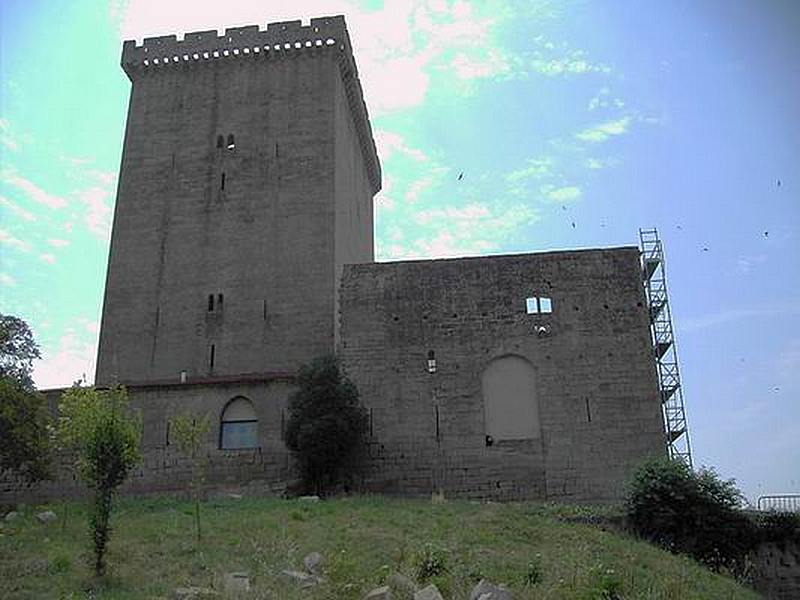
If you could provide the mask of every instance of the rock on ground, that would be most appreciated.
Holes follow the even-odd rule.
[[[434,584],[431,584],[414,594],[414,600],[445,600],[441,594],[438,589]]]
[[[303,558],[303,563],[306,570],[310,573],[318,576],[322,574],[322,567],[324,560],[322,555],[318,552],[311,552]]]
[[[386,583],[391,589],[401,595],[401,597],[412,597],[419,589],[417,584],[411,579],[401,573],[394,573],[389,576]]]
[[[16,511],[12,511],[8,513],[7,513],[4,519],[5,519],[6,522],[10,522],[15,520],[19,518],[20,517],[20,513]]]
[[[248,574],[244,572],[234,572],[230,573],[227,573],[224,578],[224,589],[226,594],[236,594],[242,592],[246,592],[250,590],[250,582]]]
[[[301,588],[306,588],[311,587],[320,582],[320,578],[312,574],[299,571],[285,570],[281,572]]]
[[[47,523],[51,521],[56,520],[57,516],[53,511],[48,510],[48,511],[41,512],[36,514],[36,519],[41,523]]]
[[[470,595],[470,600],[513,600],[511,593],[505,586],[494,584],[483,578],[473,589]]]
[[[371,591],[365,596],[365,600],[392,600],[392,592],[388,586],[381,586],[383,587],[376,588]]]
[[[189,587],[181,587],[176,589],[174,595],[174,600],[203,600],[213,598],[217,598],[220,594],[213,589],[191,586]]]

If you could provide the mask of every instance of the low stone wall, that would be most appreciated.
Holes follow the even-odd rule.
[[[795,600],[800,598],[800,540],[798,541],[789,541],[782,543],[772,542],[761,544],[754,555],[755,569],[756,573],[754,587],[769,600]]]

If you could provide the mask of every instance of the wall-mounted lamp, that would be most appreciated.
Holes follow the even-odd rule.
[[[186,383],[187,381],[187,372],[184,370],[183,369],[180,373],[180,383]]]

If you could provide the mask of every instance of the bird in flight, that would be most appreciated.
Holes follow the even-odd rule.
[[[703,247],[703,249],[701,249],[705,252],[708,252],[709,250],[709,248],[707,247]]]
[[[573,222],[571,222],[572,228],[576,228],[576,224],[573,220]]]
[[[769,231],[764,231],[764,236],[767,237],[769,236]]]
[[[777,181],[777,187],[781,187],[781,181],[779,178]]]
[[[464,173],[462,172],[461,171],[457,179],[459,181],[463,179]]]

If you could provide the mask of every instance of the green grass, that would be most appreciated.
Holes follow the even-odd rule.
[[[0,598],[172,598],[176,587],[194,585],[220,589],[225,572],[248,571],[252,586],[251,598],[359,599],[395,571],[414,577],[425,571],[448,598],[468,598],[470,588],[482,577],[510,586],[518,598],[625,598],[671,599],[756,598],[756,594],[737,585],[734,581],[709,572],[688,558],[669,555],[646,543],[588,525],[563,522],[563,518],[594,514],[593,509],[537,504],[480,504],[464,502],[443,503],[364,497],[309,503],[297,500],[255,499],[209,501],[203,504],[204,539],[198,543],[194,539],[191,503],[167,499],[122,499],[112,518],[113,529],[108,558],[109,575],[95,582],[89,568],[91,553],[85,508],[71,503],[65,525],[62,520],[65,505],[52,505],[60,520],[44,525],[37,522],[32,509],[0,530]],[[310,590],[299,591],[280,574],[283,569],[301,569],[303,557],[313,550],[324,554],[326,581]]]

